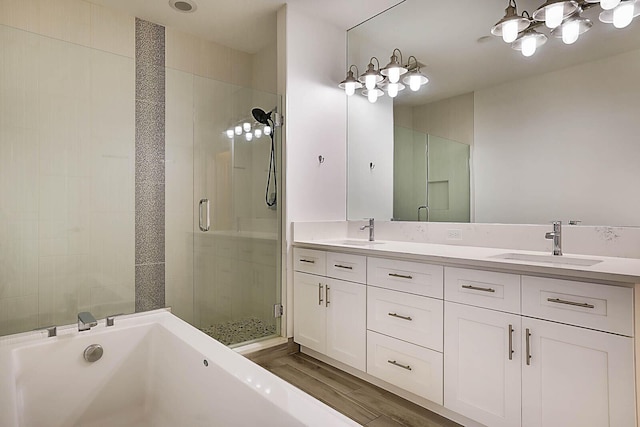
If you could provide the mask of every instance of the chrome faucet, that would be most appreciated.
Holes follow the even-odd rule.
[[[84,331],[89,330],[93,327],[97,326],[97,321],[91,313],[87,312],[80,312],[78,315],[78,331]]]
[[[365,230],[367,227],[369,230],[369,241],[374,241],[374,218],[370,218],[368,219],[369,223],[368,225],[362,226],[361,225],[360,230]]]
[[[561,231],[562,221],[553,221],[553,232],[548,232],[544,235],[546,239],[553,239],[553,250],[552,255],[562,256],[562,248]]]

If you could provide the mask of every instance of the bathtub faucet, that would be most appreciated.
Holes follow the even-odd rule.
[[[87,312],[80,312],[78,315],[78,331],[83,331],[90,330],[92,327],[97,326],[97,321],[91,313]]]

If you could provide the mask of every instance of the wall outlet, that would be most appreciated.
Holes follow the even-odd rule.
[[[461,231],[460,229],[448,229],[447,232],[447,240],[462,240]]]

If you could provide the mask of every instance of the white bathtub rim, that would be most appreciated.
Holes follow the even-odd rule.
[[[280,389],[286,389],[285,397],[280,393],[276,393],[272,396],[265,396],[264,392],[251,388],[251,393],[259,393],[273,404],[291,415],[306,425],[330,425],[357,426],[358,424],[331,408],[245,358],[233,350],[215,340],[172,314],[166,309],[119,316],[115,319],[115,325],[107,328],[104,320],[89,331],[78,332],[76,324],[59,327],[57,337],[47,338],[47,331],[33,331],[0,338],[0,363],[4,364],[11,359],[14,350],[51,343],[57,340],[71,339],[78,336],[83,337],[96,336],[134,327],[158,324],[177,336],[209,361],[221,366],[240,381],[247,382],[252,377],[254,381],[260,381],[264,384],[272,384]],[[0,372],[0,379],[5,383],[5,387],[0,387],[0,395],[10,391],[14,376],[11,372]],[[9,403],[13,408],[15,417],[10,417],[17,420],[17,408],[15,391]]]

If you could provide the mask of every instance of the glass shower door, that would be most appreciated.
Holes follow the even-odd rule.
[[[280,334],[280,318],[275,316],[275,306],[281,302],[280,271],[281,246],[280,241],[281,212],[279,204],[267,205],[275,196],[277,177],[271,176],[269,189],[265,195],[269,171],[271,148],[270,130],[252,118],[251,109],[257,107],[269,111],[280,104],[279,96],[201,77],[194,76],[194,183],[193,187],[194,229],[194,324],[209,335],[227,345],[235,345]],[[274,147],[279,147],[279,127],[275,132]],[[274,154],[279,173],[279,149]]]

